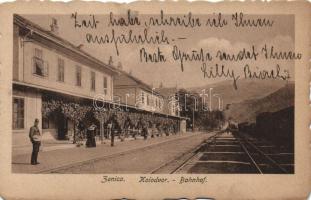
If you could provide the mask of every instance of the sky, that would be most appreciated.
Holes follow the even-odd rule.
[[[236,28],[233,23],[221,28],[212,28],[204,26],[198,28],[172,27],[152,27],[147,30],[153,33],[164,30],[166,35],[170,38],[176,39],[168,45],[119,45],[119,55],[117,55],[114,45],[110,44],[100,45],[87,43],[85,36],[87,32],[96,35],[110,34],[113,27],[117,33],[127,33],[130,28],[135,33],[142,32],[145,26],[117,27],[108,26],[109,19],[109,15],[96,15],[95,19],[99,21],[97,25],[96,29],[82,28],[75,28],[73,19],[69,13],[68,15],[22,15],[26,18],[46,29],[50,31],[50,25],[53,18],[57,19],[59,28],[59,36],[67,40],[77,46],[81,44],[83,45],[82,49],[102,61],[107,63],[111,55],[116,66],[121,61],[123,69],[156,88],[162,82],[165,87],[172,87],[176,86],[185,88],[201,86],[225,80],[225,78],[206,79],[201,71],[202,62],[184,62],[184,71],[181,71],[180,63],[173,60],[171,55],[174,44],[183,52],[190,52],[201,48],[206,52],[216,53],[219,49],[231,53],[236,53],[243,49],[251,49],[253,44],[258,51],[265,44],[269,45],[274,45],[276,49],[289,51],[294,49],[294,15],[265,15],[264,17],[274,21],[273,27],[268,27],[255,28],[243,27]],[[213,67],[217,64],[224,64],[227,68],[234,69],[236,74],[242,74],[244,65],[249,63],[254,69],[263,69],[270,70],[275,68],[276,64],[289,71],[293,81],[294,77],[294,61],[286,61],[266,60],[261,57],[255,61],[225,62],[221,62],[216,59],[207,63],[207,67]],[[139,50],[143,47],[150,52],[157,50],[158,46],[166,56],[167,62],[149,63],[140,62]],[[193,17],[200,17],[201,22],[209,18],[217,16],[218,13],[207,15],[197,15]],[[142,23],[151,16],[145,15],[138,15]],[[78,15],[77,19],[92,19],[87,15]],[[230,20],[232,15],[225,15],[223,18]],[[246,17],[253,18],[258,18],[259,16],[254,15]],[[178,40],[179,36],[187,39]]]

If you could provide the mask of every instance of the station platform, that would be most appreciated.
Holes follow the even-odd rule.
[[[39,165],[30,165],[31,150],[33,150],[28,146],[21,154],[20,150],[13,149],[12,154],[12,173],[49,173],[49,169],[50,170],[64,166],[72,165],[90,160],[116,155],[143,148],[150,146],[156,145],[170,141],[184,138],[191,137],[202,134],[198,132],[188,132],[186,133],[166,136],[151,138],[146,139],[148,140],[143,140],[143,138],[133,139],[128,139],[122,142],[118,138],[115,142],[115,146],[113,147],[110,146],[110,140],[104,140],[102,145],[100,140],[97,142],[98,144],[96,148],[86,148],[85,145],[78,147],[73,144],[62,144],[62,143],[54,145],[50,144],[43,144],[43,149],[39,153],[38,159]]]

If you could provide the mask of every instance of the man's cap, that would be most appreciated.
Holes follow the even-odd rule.
[[[39,122],[39,118],[38,120],[36,117],[35,122]]]

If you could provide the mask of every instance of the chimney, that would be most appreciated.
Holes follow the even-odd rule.
[[[163,82],[160,82],[159,88],[163,88]]]
[[[84,45],[83,44],[79,44],[77,47],[77,48],[82,49],[82,48]]]
[[[120,62],[118,62],[118,67],[117,65],[118,69],[122,70],[123,66],[122,68],[122,63]]]
[[[57,19],[53,18],[52,17],[52,22],[50,26],[51,30],[52,33],[57,34],[58,34],[59,28],[57,24]]]
[[[113,60],[111,55],[108,62],[109,65],[113,65]]]

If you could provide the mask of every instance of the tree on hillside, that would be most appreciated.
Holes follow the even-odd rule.
[[[209,111],[205,109],[203,109],[203,101],[199,94],[195,92],[191,92],[184,89],[179,89],[177,95],[180,107],[180,115],[184,117],[186,117],[190,119],[190,124],[193,124],[193,120],[194,122],[194,127],[198,129],[206,129],[204,130],[217,128],[223,123],[224,119],[224,115],[222,111],[217,110],[213,111]],[[187,127],[190,128],[189,126]]]

